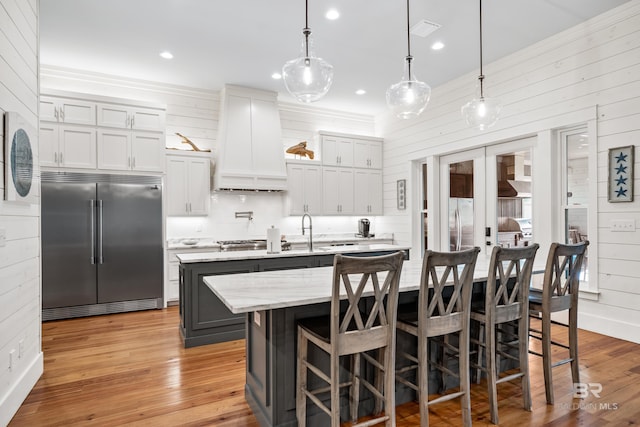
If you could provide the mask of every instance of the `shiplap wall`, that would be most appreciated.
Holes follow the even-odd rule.
[[[592,191],[597,189],[597,239],[591,249],[590,265],[598,267],[597,283],[600,293],[596,301],[580,299],[580,327],[640,343],[640,156],[635,156],[635,202],[611,204],[607,202],[607,149],[618,146],[635,145],[638,153],[640,137],[640,0],[634,0],[588,21],[486,66],[484,70],[486,96],[500,98],[504,106],[500,121],[486,133],[465,128],[460,113],[460,107],[475,95],[476,71],[434,89],[430,103],[421,117],[411,121],[400,121],[386,114],[376,118],[377,132],[384,137],[384,198],[385,215],[378,225],[381,232],[393,231],[400,243],[415,244],[414,234],[416,218],[410,205],[406,211],[396,210],[395,188],[397,179],[408,179],[410,195],[416,192],[415,177],[410,172],[413,160],[425,159],[432,164],[438,155],[533,135],[539,136],[534,153],[534,171],[543,169],[547,175],[534,178],[534,191],[544,189],[544,197],[534,198],[534,204],[546,198],[547,210],[558,210],[559,182],[556,167],[558,149],[553,130],[592,121],[591,130],[597,129],[597,138],[590,138],[591,143],[596,144],[597,168],[589,171]],[[534,224],[545,224],[544,242],[563,239],[555,216],[534,215]],[[610,222],[616,219],[634,219],[636,232],[620,233],[611,231]]]
[[[6,234],[6,245],[0,247],[0,426],[8,423],[43,371],[43,362],[41,349],[40,282],[40,245],[39,241],[40,217],[39,196],[34,204],[22,204],[4,201],[0,196],[0,227]],[[38,121],[38,0],[0,0],[0,113],[11,111],[19,112],[36,130]],[[32,190],[39,194],[39,169],[35,167]],[[37,134],[32,136],[32,151],[37,162]],[[3,177],[5,165],[4,151],[0,151],[0,166]],[[0,194],[4,194],[5,180],[0,177]],[[9,367],[9,353],[14,350],[13,365]],[[4,129],[0,125],[0,136]]]

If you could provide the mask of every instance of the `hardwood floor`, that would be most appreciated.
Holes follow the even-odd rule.
[[[177,307],[167,309],[47,322],[43,324],[44,374],[8,426],[63,426],[86,425],[113,426],[259,426],[244,399],[245,359],[243,340],[186,349],[182,346],[177,326],[179,322]],[[568,364],[554,369],[555,406],[545,404],[541,359],[530,355],[533,406],[533,413],[521,409],[522,399],[518,384],[504,383],[498,389],[500,420],[502,426],[611,426],[634,425],[640,423],[640,345],[580,330],[580,367],[582,382],[603,384],[598,397],[591,393],[584,399],[573,399]],[[485,382],[472,386],[472,417],[475,426],[490,425]],[[431,427],[460,425],[459,405],[454,401],[434,406],[430,413]],[[398,406],[397,427],[419,426],[418,406],[414,402]]]

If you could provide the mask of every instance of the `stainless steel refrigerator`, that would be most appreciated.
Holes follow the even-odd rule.
[[[449,223],[450,251],[457,251],[470,249],[474,247],[474,198],[449,198]]]
[[[42,172],[41,182],[42,288],[43,320],[49,320],[163,307],[162,177]]]

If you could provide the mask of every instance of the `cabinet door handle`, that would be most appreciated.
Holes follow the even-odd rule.
[[[133,128],[135,124],[135,116],[132,115],[131,118],[131,128]]]
[[[131,158],[129,155],[128,160],[128,168],[131,168]]]
[[[59,107],[59,114],[62,121],[66,120],[65,119],[64,109],[61,107]]]
[[[60,152],[59,157],[60,162],[59,162],[61,166],[64,162],[63,157],[63,153],[61,152]]]
[[[192,205],[190,201],[189,203],[189,211],[191,214],[192,210]]]
[[[59,117],[58,107],[54,107],[54,116],[57,121]]]

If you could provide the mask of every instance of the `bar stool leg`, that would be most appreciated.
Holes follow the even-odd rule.
[[[528,338],[529,334],[528,327],[529,318],[528,317],[521,317],[518,321],[518,332],[519,354],[520,371],[523,375],[521,381],[523,397],[523,406],[525,410],[532,411],[532,402],[530,388],[529,366],[528,359]]]
[[[459,346],[459,366],[460,388],[464,393],[461,397],[461,404],[463,423],[464,427],[468,427],[472,426],[470,396],[470,375],[469,352],[469,344],[470,326],[468,322],[459,335],[460,339]]]
[[[542,341],[543,366],[545,385],[545,392],[547,404],[554,405],[554,400],[552,378],[551,344],[551,328],[550,313],[548,309],[547,311],[542,313]]]
[[[497,377],[496,354],[496,337],[495,326],[487,324],[485,327],[485,339],[487,378],[488,392],[490,411],[491,422],[494,424],[499,424],[498,417],[497,388]]]
[[[360,354],[356,353],[351,356],[352,365],[351,366],[351,379],[352,383],[350,389],[350,413],[352,422],[356,422],[358,418],[359,390],[360,392],[360,377],[361,361]]]
[[[428,388],[428,374],[429,370],[428,365],[428,353],[427,346],[429,345],[429,341],[423,336],[419,336],[418,339],[418,384],[419,388],[420,424],[421,427],[429,427],[428,397],[429,395]]]
[[[339,372],[339,356],[333,352],[331,355],[331,366],[330,370],[331,374],[331,427],[340,427],[340,416],[339,387],[340,383]]]
[[[572,380],[574,384],[579,383],[580,381],[579,369],[578,352],[577,320],[577,308],[575,305],[570,308],[569,313],[569,348],[571,363]]]
[[[300,427],[306,427],[306,396],[303,390],[307,390],[307,377],[306,366],[302,363],[307,360],[308,346],[308,342],[301,330],[298,330],[298,355],[297,364],[296,397],[296,409],[298,425]]]
[[[376,368],[375,380],[374,381],[374,386],[378,391],[383,392],[384,388],[385,380],[387,374],[385,371]],[[376,360],[382,367],[386,366],[385,362],[387,355],[387,350],[377,349],[376,352],[377,355]],[[383,401],[380,397],[375,397],[375,402],[374,413],[379,415],[382,411],[383,407]],[[388,395],[384,391],[384,396]],[[387,408],[385,405],[385,411]]]

